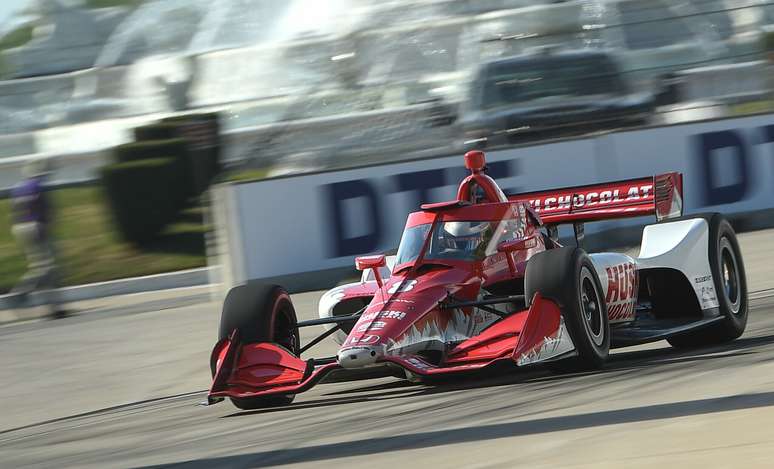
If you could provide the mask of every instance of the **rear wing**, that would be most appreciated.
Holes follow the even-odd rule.
[[[548,225],[571,223],[578,224],[586,222],[642,216],[655,215],[660,220],[682,216],[683,209],[683,189],[681,173],[673,172],[650,177],[598,184],[526,193],[509,196],[509,200],[528,202],[539,215],[542,222]]]

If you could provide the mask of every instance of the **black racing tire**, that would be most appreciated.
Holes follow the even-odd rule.
[[[599,369],[605,362],[609,354],[610,342],[610,328],[604,293],[593,263],[585,251],[577,247],[563,247],[541,252],[528,260],[525,276],[525,295],[529,305],[537,292],[546,298],[555,301],[559,306],[566,326],[576,348],[577,356],[546,363],[547,368],[557,372],[572,372]]]
[[[300,348],[300,339],[296,325],[297,317],[289,294],[282,288],[276,285],[259,282],[248,282],[247,284],[234,287],[230,290],[225,299],[219,329],[219,340],[226,338],[236,329],[242,344],[262,342],[270,342],[281,346],[298,356]],[[248,410],[289,405],[296,395],[278,395],[253,398],[231,398],[232,403],[239,409]],[[214,362],[211,366],[214,375]]]
[[[671,337],[666,340],[675,348],[689,348],[700,347],[724,343],[738,338],[745,330],[748,318],[748,297],[745,268],[736,235],[730,223],[718,212],[697,217],[706,219],[709,228],[708,255],[714,286],[723,320],[710,326]]]

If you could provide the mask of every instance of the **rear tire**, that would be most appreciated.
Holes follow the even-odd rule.
[[[296,327],[297,319],[295,311],[288,293],[277,285],[254,282],[232,288],[225,299],[219,329],[219,340],[226,338],[236,329],[241,343],[246,344],[261,342],[269,342],[279,345],[298,356],[300,348],[300,338]],[[232,403],[239,409],[248,410],[289,405],[296,395],[278,395],[252,398],[231,398]],[[214,362],[211,366],[214,375]]]
[[[595,268],[590,258],[582,249],[575,247],[563,247],[541,252],[528,260],[525,277],[525,293],[528,305],[537,291],[544,297],[555,301],[559,306],[566,325],[577,351],[577,356],[545,364],[552,371],[565,372],[580,371],[596,369],[602,366],[608,357],[610,344],[610,329],[604,294]]]
[[[676,336],[667,339],[672,346],[680,348],[699,347],[723,343],[736,339],[745,331],[748,315],[748,305],[746,275],[741,253],[735,233],[729,222],[720,214],[715,213],[703,216],[709,226],[708,256],[720,313],[724,317],[722,321],[705,328]]]

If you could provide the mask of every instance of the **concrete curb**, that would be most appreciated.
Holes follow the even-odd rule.
[[[188,287],[208,285],[213,275],[217,274],[215,267],[201,268],[168,273],[89,284],[62,288],[59,292],[63,302],[68,303],[114,296],[174,289]],[[45,305],[45,296],[38,293],[33,293],[22,306],[25,308]],[[0,299],[0,310],[16,309],[19,305],[14,302],[13,295],[2,295]],[[0,318],[0,323],[5,321]]]

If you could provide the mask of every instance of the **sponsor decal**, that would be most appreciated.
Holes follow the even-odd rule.
[[[360,320],[365,320],[369,321],[375,319],[379,313],[378,311],[373,311],[375,312],[367,312],[362,314],[360,318]]]
[[[411,358],[406,359],[406,362],[418,369],[425,370],[432,368],[432,366],[419,359],[414,357],[409,357]]]
[[[379,319],[392,319],[401,320],[405,318],[406,314],[405,312],[399,311],[390,310],[386,310],[381,312],[378,316]]]
[[[558,210],[568,210],[601,206],[619,203],[626,203],[638,201],[642,199],[647,199],[653,196],[653,184],[645,184],[632,186],[620,189],[595,191],[581,192],[570,194],[559,195],[528,200],[530,204],[537,212],[548,212]]]
[[[718,306],[717,298],[713,286],[705,286],[701,288],[701,296],[702,309],[712,308]]]
[[[713,276],[709,275],[704,275],[706,276],[695,277],[694,281],[695,281],[696,284],[703,283],[711,280]]]
[[[369,335],[364,335],[360,337],[351,337],[346,341],[345,345],[362,345],[373,344],[379,341],[380,337],[379,335],[371,334],[367,334]]]
[[[628,303],[621,303],[613,305],[608,308],[608,316],[611,321],[631,318],[634,313],[634,302],[630,302]]]
[[[380,317],[381,311],[375,311],[373,312],[367,313],[361,316],[365,319],[368,320],[372,320],[376,319]]]
[[[412,290],[417,283],[417,280],[412,280],[408,281],[396,281],[388,290],[388,294],[392,294],[400,292],[407,292]]]
[[[376,319],[391,319],[400,320],[405,319],[406,313],[401,311],[387,310],[383,311],[378,311],[368,312],[361,315],[361,320],[370,321]]]
[[[608,279],[608,286],[605,300],[608,307],[608,316],[610,320],[614,320],[627,319],[633,317],[639,280],[635,264],[629,262],[605,268]]]
[[[608,304],[617,302],[630,300],[634,298],[637,292],[638,284],[638,277],[635,264],[627,262],[622,264],[606,268],[608,280],[608,285],[607,294],[605,299]]]
[[[371,330],[379,330],[383,329],[386,325],[386,323],[382,321],[373,321],[373,322],[365,324],[360,325],[357,329],[357,332],[364,332],[370,329]]]
[[[502,264],[507,262],[507,259],[505,253],[498,253],[486,258],[483,262],[483,267],[488,268],[493,266],[497,264]]]

